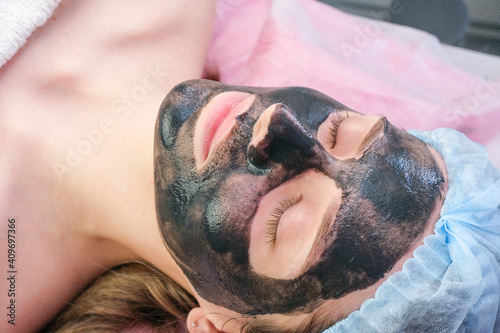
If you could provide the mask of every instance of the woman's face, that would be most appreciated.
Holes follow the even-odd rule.
[[[168,95],[162,104],[157,123],[155,143],[155,179],[157,214],[161,231],[167,247],[201,297],[210,302],[243,314],[289,313],[309,312],[326,300],[336,299],[369,286],[381,279],[407,251],[424,230],[440,196],[444,178],[426,144],[390,124],[385,118],[361,115],[319,92],[304,88],[259,88],[230,86],[208,80],[195,80],[179,84]]]

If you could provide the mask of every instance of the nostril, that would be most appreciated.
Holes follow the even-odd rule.
[[[269,155],[268,151],[260,149],[254,146],[250,146],[248,149],[248,160],[251,164],[260,169],[261,169],[265,168],[267,163],[269,160]]]
[[[248,147],[247,156],[250,163],[259,168],[265,168],[270,158],[271,146],[272,141],[273,137],[272,133],[267,133],[263,139],[259,141],[255,144],[252,144]]]

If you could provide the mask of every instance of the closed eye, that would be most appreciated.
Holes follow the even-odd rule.
[[[302,199],[302,195],[298,195],[293,197],[285,199],[279,202],[277,206],[273,209],[267,222],[267,240],[268,244],[275,244],[277,238],[278,228],[282,217],[287,210],[296,204]]]
[[[383,133],[387,123],[385,118],[378,116],[369,116],[363,115],[350,111],[336,112],[330,114],[326,120],[319,126],[317,134],[318,140],[330,155],[339,160],[343,160],[355,158],[359,159],[377,138]]]
[[[330,134],[326,143],[327,147],[329,147],[329,149],[333,149],[335,147],[338,130],[339,126],[340,126],[341,122],[350,117],[348,110],[343,112],[335,112],[329,119],[330,123],[329,128],[329,132]]]

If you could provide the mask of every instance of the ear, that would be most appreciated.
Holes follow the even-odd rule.
[[[221,333],[215,326],[212,322],[208,317],[203,309],[198,307],[191,310],[187,318],[186,326],[189,333]]]

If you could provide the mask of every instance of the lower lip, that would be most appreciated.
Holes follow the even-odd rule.
[[[218,143],[224,139],[233,127],[237,116],[248,110],[254,101],[255,96],[247,93],[239,92],[225,92],[216,96],[204,107],[196,124],[194,136],[194,150],[196,163],[199,168],[203,167],[213,149]]]

